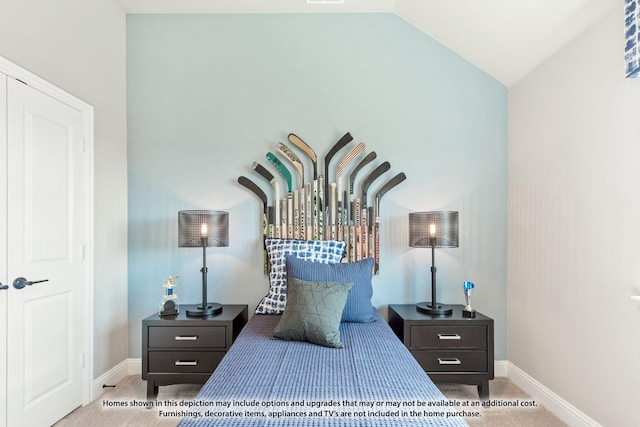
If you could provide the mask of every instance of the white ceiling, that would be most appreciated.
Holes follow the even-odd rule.
[[[423,31],[509,87],[524,76],[561,47],[613,9],[621,0],[346,0],[341,4],[307,4],[306,0],[115,0],[128,13],[366,13],[377,12],[394,13]],[[621,18],[621,44],[623,36],[622,17]]]

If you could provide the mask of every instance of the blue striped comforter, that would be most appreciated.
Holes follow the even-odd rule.
[[[273,330],[280,319],[280,315],[253,315],[234,344],[196,398],[186,417],[180,423],[180,427],[201,426],[410,426],[467,426],[462,418],[452,416],[446,399],[425,373],[379,314],[374,323],[341,323],[341,336],[345,347],[341,349],[328,348],[305,342],[280,341],[272,338]]]

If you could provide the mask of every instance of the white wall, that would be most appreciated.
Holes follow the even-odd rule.
[[[48,0],[3,1],[0,16],[0,55],[94,106],[95,110],[95,276],[94,293],[95,299],[94,322],[94,378],[99,376],[127,358],[127,274],[126,253],[127,249],[126,172],[126,80],[125,48],[125,15],[112,0],[60,0],[53,2]]]
[[[623,58],[623,1],[614,11],[560,51],[526,78],[511,88],[509,97],[508,322],[508,357],[510,361],[601,424],[607,426],[635,425],[640,371],[640,309],[629,297],[640,292],[640,80],[625,80]]]

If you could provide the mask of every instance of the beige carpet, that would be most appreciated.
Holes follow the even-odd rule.
[[[139,376],[128,376],[114,388],[110,388],[91,404],[77,409],[54,426],[59,427],[148,426],[173,427],[179,422],[178,418],[158,417],[158,408],[147,409],[142,406],[146,400],[146,382],[141,380]],[[466,418],[471,427],[558,427],[566,425],[540,405],[534,408],[496,407],[485,408],[481,407],[468,407],[467,410],[479,412],[480,417]],[[505,401],[532,402],[532,399],[505,378],[498,378],[490,383],[491,401]],[[173,385],[159,388],[158,401],[168,400],[173,402],[188,401],[196,396],[200,386],[196,385]],[[477,400],[476,386],[448,385],[439,386],[448,399],[461,401],[473,405]],[[114,407],[126,404],[126,407]]]
[[[465,418],[468,424],[472,427],[561,427],[567,425],[542,406],[535,407],[507,407],[469,408],[480,412],[481,416],[476,418]],[[535,403],[533,399],[504,377],[499,377],[490,382],[490,401],[508,401],[528,404]],[[453,399],[470,402],[477,401],[477,391],[476,386],[444,384],[438,386],[448,399]]]

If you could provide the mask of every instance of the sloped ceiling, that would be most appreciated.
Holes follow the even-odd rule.
[[[622,0],[345,0],[341,3],[329,0],[324,4],[308,4],[306,0],[115,0],[126,13],[394,13],[457,53],[505,85],[510,86],[523,77],[556,51],[609,12]],[[621,44],[623,37],[623,29],[621,16]]]

